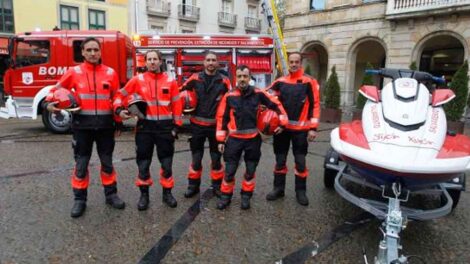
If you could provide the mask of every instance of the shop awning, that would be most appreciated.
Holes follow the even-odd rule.
[[[10,54],[8,52],[8,38],[1,38],[0,36],[0,55],[6,55]]]

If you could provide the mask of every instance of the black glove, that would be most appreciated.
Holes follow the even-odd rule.
[[[120,131],[120,132],[124,131],[124,126],[122,122],[115,122],[115,131]]]

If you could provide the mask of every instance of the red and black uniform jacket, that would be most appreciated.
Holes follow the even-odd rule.
[[[319,124],[320,112],[320,105],[319,86],[316,80],[304,74],[303,69],[301,69],[296,72],[277,79],[267,90],[271,92],[271,94],[278,96],[279,101],[281,102],[287,113],[288,119],[287,129],[297,131],[316,130]]]
[[[176,126],[180,127],[182,124],[182,103],[179,96],[179,90],[176,81],[170,77],[165,73],[158,73],[146,72],[133,77],[117,94],[114,101],[114,110],[117,114],[122,108],[127,108],[129,104],[128,97],[133,94],[134,99],[142,99],[147,105],[145,115],[145,119],[139,120],[136,127],[138,132],[160,132],[171,131]]]
[[[230,79],[217,72],[210,82],[205,71],[197,74],[194,74],[182,85],[181,90],[190,90],[195,91],[197,98],[197,106],[190,119],[192,123],[202,126],[216,126],[216,121],[215,117],[218,106],[224,94],[231,89]]]
[[[260,105],[264,105],[268,108],[278,112],[281,127],[287,125],[287,118],[286,113],[281,103],[274,97],[263,91],[252,86],[250,86],[245,90],[243,91],[237,88],[230,91],[223,97],[217,111],[217,123],[216,138],[219,143],[224,143],[227,137],[227,133],[228,131],[228,136],[238,138],[247,139],[256,137],[259,133],[257,127],[257,117]]]
[[[59,88],[65,88],[73,91],[80,103],[80,111],[73,116],[72,128],[77,129],[101,129],[114,128],[115,122],[122,122],[118,116],[113,115],[112,101],[119,88],[119,79],[117,73],[110,67],[100,64],[93,64],[86,62],[71,68],[64,74],[55,87],[51,89],[46,99],[46,103],[52,101],[54,91]]]

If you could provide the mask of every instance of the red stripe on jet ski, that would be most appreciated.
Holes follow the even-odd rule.
[[[470,154],[470,138],[466,136],[461,134],[458,134],[454,136],[446,136],[446,138],[442,147],[438,155],[437,156],[438,159],[455,158],[469,156]]]
[[[340,139],[343,141],[356,146],[366,149],[370,149],[362,127],[362,121],[358,120],[355,120],[350,123],[346,123],[340,124],[339,131]]]

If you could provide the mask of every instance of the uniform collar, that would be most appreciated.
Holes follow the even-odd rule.
[[[148,72],[148,71],[144,73],[145,76],[153,79],[161,79],[163,77],[164,73],[162,72],[155,73],[151,72]]]
[[[304,75],[304,71],[303,68],[300,68],[299,70],[293,73],[291,73],[288,75],[292,78],[298,79],[299,78],[303,76]]]
[[[204,71],[201,72],[199,76],[201,79],[205,79],[206,76],[213,76],[214,80],[222,79],[222,77],[219,71],[217,69],[214,75],[209,75]]]
[[[102,64],[93,64],[87,61],[85,61],[84,60],[83,65],[86,70],[97,70],[102,67]]]
[[[237,87],[238,91],[239,90],[241,95],[244,96],[248,96],[252,94],[254,90],[254,87],[252,86],[247,86],[249,87],[245,90],[243,90]]]

